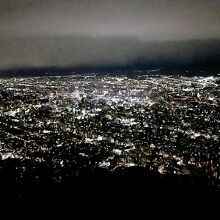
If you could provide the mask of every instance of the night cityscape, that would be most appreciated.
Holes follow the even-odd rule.
[[[57,198],[61,201],[67,201],[67,197],[79,204],[80,199],[90,205],[100,192],[99,201],[104,204],[112,196],[115,206],[117,200],[121,206],[124,201],[133,204],[137,201],[149,201],[153,204],[160,205],[169,204],[158,199],[157,194],[167,200],[173,193],[177,198],[172,200],[177,203],[185,196],[190,202],[189,196],[202,197],[206,194],[219,197],[220,191],[220,0],[61,0],[1,0],[0,5],[0,185],[2,202],[6,197],[11,201],[27,201],[47,198],[51,201]],[[176,211],[171,204],[169,211]],[[132,194],[137,198],[132,200]]]
[[[219,185],[220,173],[219,161],[220,157],[219,137],[220,131],[220,114],[219,110],[220,100],[220,77],[187,77],[136,75],[133,79],[126,76],[117,77],[89,75],[91,76],[57,76],[1,79],[0,103],[1,149],[1,173],[8,168],[8,164],[14,163],[13,172],[6,175],[5,180],[12,178],[19,182],[25,181],[29,174],[34,182],[42,181],[61,182],[68,181],[77,176],[93,176],[102,171],[109,175],[121,175],[116,173],[128,167],[138,167],[147,168],[159,176],[168,175],[202,177],[207,177],[211,185]],[[44,176],[47,169],[49,175]]]

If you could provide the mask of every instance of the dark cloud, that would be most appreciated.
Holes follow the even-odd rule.
[[[46,66],[50,66],[115,65],[126,65],[137,62],[154,63],[160,63],[172,64],[172,62],[181,63],[206,62],[212,58],[216,59],[219,54],[219,40],[213,41],[208,39],[220,39],[220,0],[186,0],[182,1],[170,0],[87,0],[80,1],[54,0],[2,0],[0,3],[0,69],[16,67],[22,67],[31,66],[35,67]],[[195,41],[187,41],[191,39],[198,39]]]
[[[37,35],[73,35],[77,34],[91,36],[131,36],[146,40],[172,40],[190,38],[207,38],[220,36],[220,27],[219,23],[220,17],[220,0],[182,0],[178,1],[174,0],[85,0],[61,0],[1,0],[0,5],[0,29],[1,35],[20,35],[24,36]]]
[[[197,40],[175,41],[167,41],[145,42],[133,38],[117,37],[101,37],[97,38],[85,37],[39,37],[17,38],[10,38],[0,41],[0,47],[5,49],[0,50],[0,65],[3,69],[25,67],[43,67],[58,66],[62,67],[69,66],[77,67],[90,66],[123,66],[135,64],[145,64],[151,66],[159,66],[180,65],[180,66],[196,64],[206,65],[211,63],[216,65],[220,63],[220,40]]]

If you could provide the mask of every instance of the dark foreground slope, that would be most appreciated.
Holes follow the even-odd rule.
[[[155,171],[151,171],[147,168],[141,167],[117,168],[113,173],[103,168],[99,168],[85,172],[77,176],[73,176],[66,178],[59,182],[55,182],[53,178],[55,170],[47,166],[36,166],[29,164],[26,168],[27,170],[22,178],[18,178],[18,167],[19,161],[15,159],[8,159],[3,162],[1,160],[1,168],[0,172],[1,186],[2,191],[1,195],[2,201],[8,200],[13,201],[55,201],[58,199],[69,199],[74,202],[85,199],[85,202],[97,200],[102,201],[113,199],[117,202],[116,198],[119,197],[124,203],[129,202],[123,199],[130,198],[132,203],[136,199],[157,198],[158,196],[169,199],[171,197],[182,200],[183,199],[192,198],[197,199],[208,196],[218,198],[220,194],[217,184],[213,185],[213,181],[205,177],[198,177],[186,175],[162,175]]]

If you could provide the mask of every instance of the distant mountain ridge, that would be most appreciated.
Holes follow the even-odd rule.
[[[177,68],[176,69],[168,68],[161,69],[157,68],[148,69],[143,66],[140,68],[133,66],[128,66],[126,67],[85,67],[81,68],[67,67],[66,68],[54,67],[29,68],[12,69],[6,70],[0,70],[0,78],[23,77],[35,77],[54,76],[58,76],[81,75],[95,75],[100,76],[104,75],[117,76],[128,75],[126,76],[149,75],[169,75],[192,76],[220,76],[220,71],[216,68],[210,68],[205,70],[194,68],[190,70]]]
[[[60,75],[66,75],[75,73],[79,74],[96,72],[100,74],[105,73],[122,74],[135,74],[136,70],[148,72],[156,69],[158,74],[167,74],[208,75],[220,72],[220,39],[198,40],[170,41],[163,41],[147,42],[132,38],[114,37],[92,38],[94,37],[69,37],[43,37],[0,39],[0,46],[3,45],[8,49],[0,51],[0,77],[29,76]]]

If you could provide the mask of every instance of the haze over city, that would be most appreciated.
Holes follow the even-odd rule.
[[[182,1],[168,0],[149,1],[143,0],[115,0],[73,1],[65,0],[61,3],[57,0],[50,1],[10,0],[2,0],[0,4],[0,70],[38,67],[74,67],[132,66],[161,67],[171,67],[187,68],[196,67],[200,69],[213,68],[218,72],[220,60],[220,14],[219,10],[220,4],[219,0],[186,0]]]

